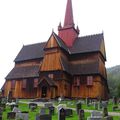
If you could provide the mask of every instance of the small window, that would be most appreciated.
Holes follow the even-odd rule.
[[[93,84],[93,76],[87,76],[87,86],[92,86]]]
[[[15,89],[15,85],[16,81],[14,80],[12,80],[11,83],[11,89]]]
[[[38,78],[35,78],[34,81],[34,88],[37,88],[38,84]]]
[[[54,74],[49,74],[48,77],[52,79],[54,78]]]
[[[26,86],[27,80],[25,79],[23,80],[22,81],[22,88],[26,88]]]
[[[74,77],[74,84],[73,82],[74,86],[80,86],[80,77],[78,76],[76,77]]]

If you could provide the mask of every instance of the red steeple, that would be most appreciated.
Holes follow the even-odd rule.
[[[74,26],[73,14],[72,5],[72,1],[71,0],[67,0],[66,13],[65,12],[64,26],[62,27],[60,22],[60,25],[58,27],[59,34],[58,32],[59,36],[60,37],[61,37],[64,42],[65,42],[68,47],[71,47],[74,41],[78,36],[79,35],[79,31],[78,26],[76,30]]]
[[[74,26],[73,14],[72,7],[72,1],[70,0],[68,0],[66,10],[65,18],[64,23],[64,27],[70,26]]]

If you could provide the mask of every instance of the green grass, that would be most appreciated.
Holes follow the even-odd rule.
[[[36,114],[40,112],[40,107],[39,107],[33,112],[30,111],[27,104],[23,103],[19,103],[19,109],[22,111],[28,111],[29,113],[29,120],[35,120],[35,118]],[[74,101],[62,101],[61,104],[67,104],[67,107],[74,108],[76,108],[76,102]],[[73,116],[71,117],[67,117],[66,120],[78,120],[78,114],[77,116],[76,111],[73,111]],[[10,112],[11,111],[9,106],[7,106],[5,111],[3,113],[3,120],[7,120],[7,112]],[[82,109],[94,110],[94,106],[86,106],[84,103],[82,106]],[[57,112],[54,113],[56,114],[52,116],[52,120],[58,120],[58,116]],[[112,109],[112,104],[110,103],[108,107],[108,111],[113,112]],[[90,116],[90,112],[85,112],[85,120],[87,120],[87,117]],[[120,116],[114,116],[114,120],[119,120],[120,118]],[[21,100],[24,102],[28,102],[30,100]],[[56,107],[59,103],[57,102],[55,102]],[[114,111],[116,112],[120,112],[120,110],[118,111]],[[69,103],[71,104],[68,104]]]

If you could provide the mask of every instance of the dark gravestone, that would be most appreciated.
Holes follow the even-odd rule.
[[[52,120],[52,116],[48,114],[43,114],[45,115],[38,115],[36,116],[36,120]]]
[[[80,109],[82,110],[79,110],[79,115],[78,113],[79,119],[80,120],[85,120],[84,110]]]
[[[76,108],[77,114],[79,114],[79,110],[82,109],[82,105],[81,102],[79,102],[76,104]]]
[[[56,109],[52,106],[47,109],[49,109],[49,113],[50,115],[54,115],[54,109]]]
[[[7,119],[15,119],[16,117],[16,113],[14,112],[8,112],[7,115]]]
[[[73,116],[73,112],[72,109],[65,109],[65,114],[68,118],[69,117]]]
[[[106,107],[104,107],[103,110],[103,117],[104,117],[108,116],[108,111]]]
[[[59,111],[58,116],[58,120],[65,120],[66,117],[65,113],[65,109],[63,108],[62,107]]]

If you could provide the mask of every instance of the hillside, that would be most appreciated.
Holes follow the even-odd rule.
[[[110,91],[110,96],[119,96],[120,98],[120,65],[116,66],[115,66],[107,69],[108,80],[108,84]]]

